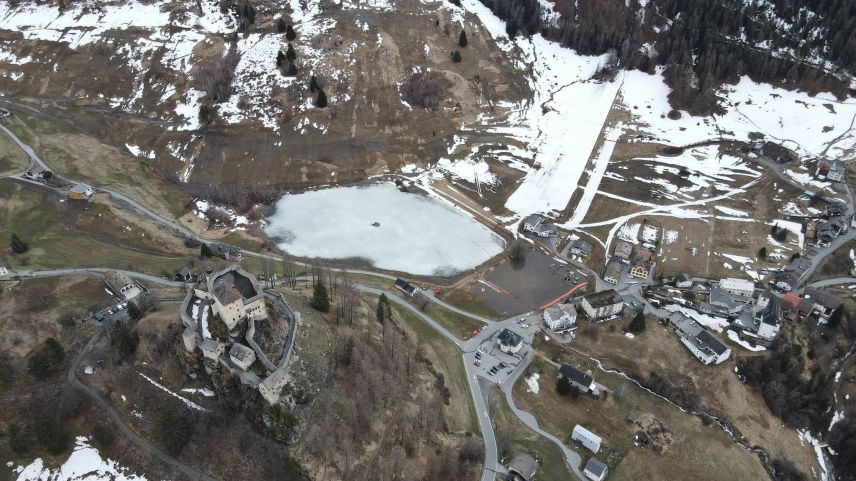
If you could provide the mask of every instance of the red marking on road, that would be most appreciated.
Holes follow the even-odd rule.
[[[564,299],[568,297],[573,293],[579,289],[586,286],[589,282],[582,282],[571,289],[567,292],[558,297],[552,301],[544,305],[539,308],[541,310],[551,307],[551,306],[560,302]]]

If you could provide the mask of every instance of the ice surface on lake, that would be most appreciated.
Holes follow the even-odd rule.
[[[280,248],[292,255],[332,259],[363,258],[379,268],[402,271],[418,275],[450,275],[473,268],[500,253],[505,245],[502,238],[465,213],[436,199],[422,195],[400,192],[393,184],[375,184],[368,186],[335,188],[285,196],[277,202],[275,214],[270,218],[266,233],[278,240]]]

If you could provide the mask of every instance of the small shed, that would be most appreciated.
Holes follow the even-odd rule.
[[[592,457],[587,462],[583,471],[584,475],[592,481],[603,481],[606,477],[608,473],[608,468],[606,464]]]

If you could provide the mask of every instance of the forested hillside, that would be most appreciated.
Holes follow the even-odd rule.
[[[547,3],[536,0],[481,0],[507,23],[509,33],[533,34],[538,32],[584,54],[615,53],[615,66],[651,71],[658,66],[665,67],[666,78],[674,91],[670,99],[674,107],[707,114],[716,108],[712,92],[724,82],[735,82],[740,75],[748,75],[754,80],[813,92],[830,90],[838,95],[846,95],[856,65],[856,0],[601,0],[558,0],[550,11],[544,10]]]

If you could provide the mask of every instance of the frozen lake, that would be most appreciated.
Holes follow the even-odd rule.
[[[277,241],[280,248],[289,254],[301,257],[336,259],[360,258],[368,261],[377,268],[400,271],[418,275],[432,275],[447,276],[471,269],[497,255],[503,250],[505,244],[502,238],[470,216],[443,202],[424,195],[400,192],[392,183],[353,187],[340,187],[284,196],[276,204],[274,213],[269,219],[265,232]]]

